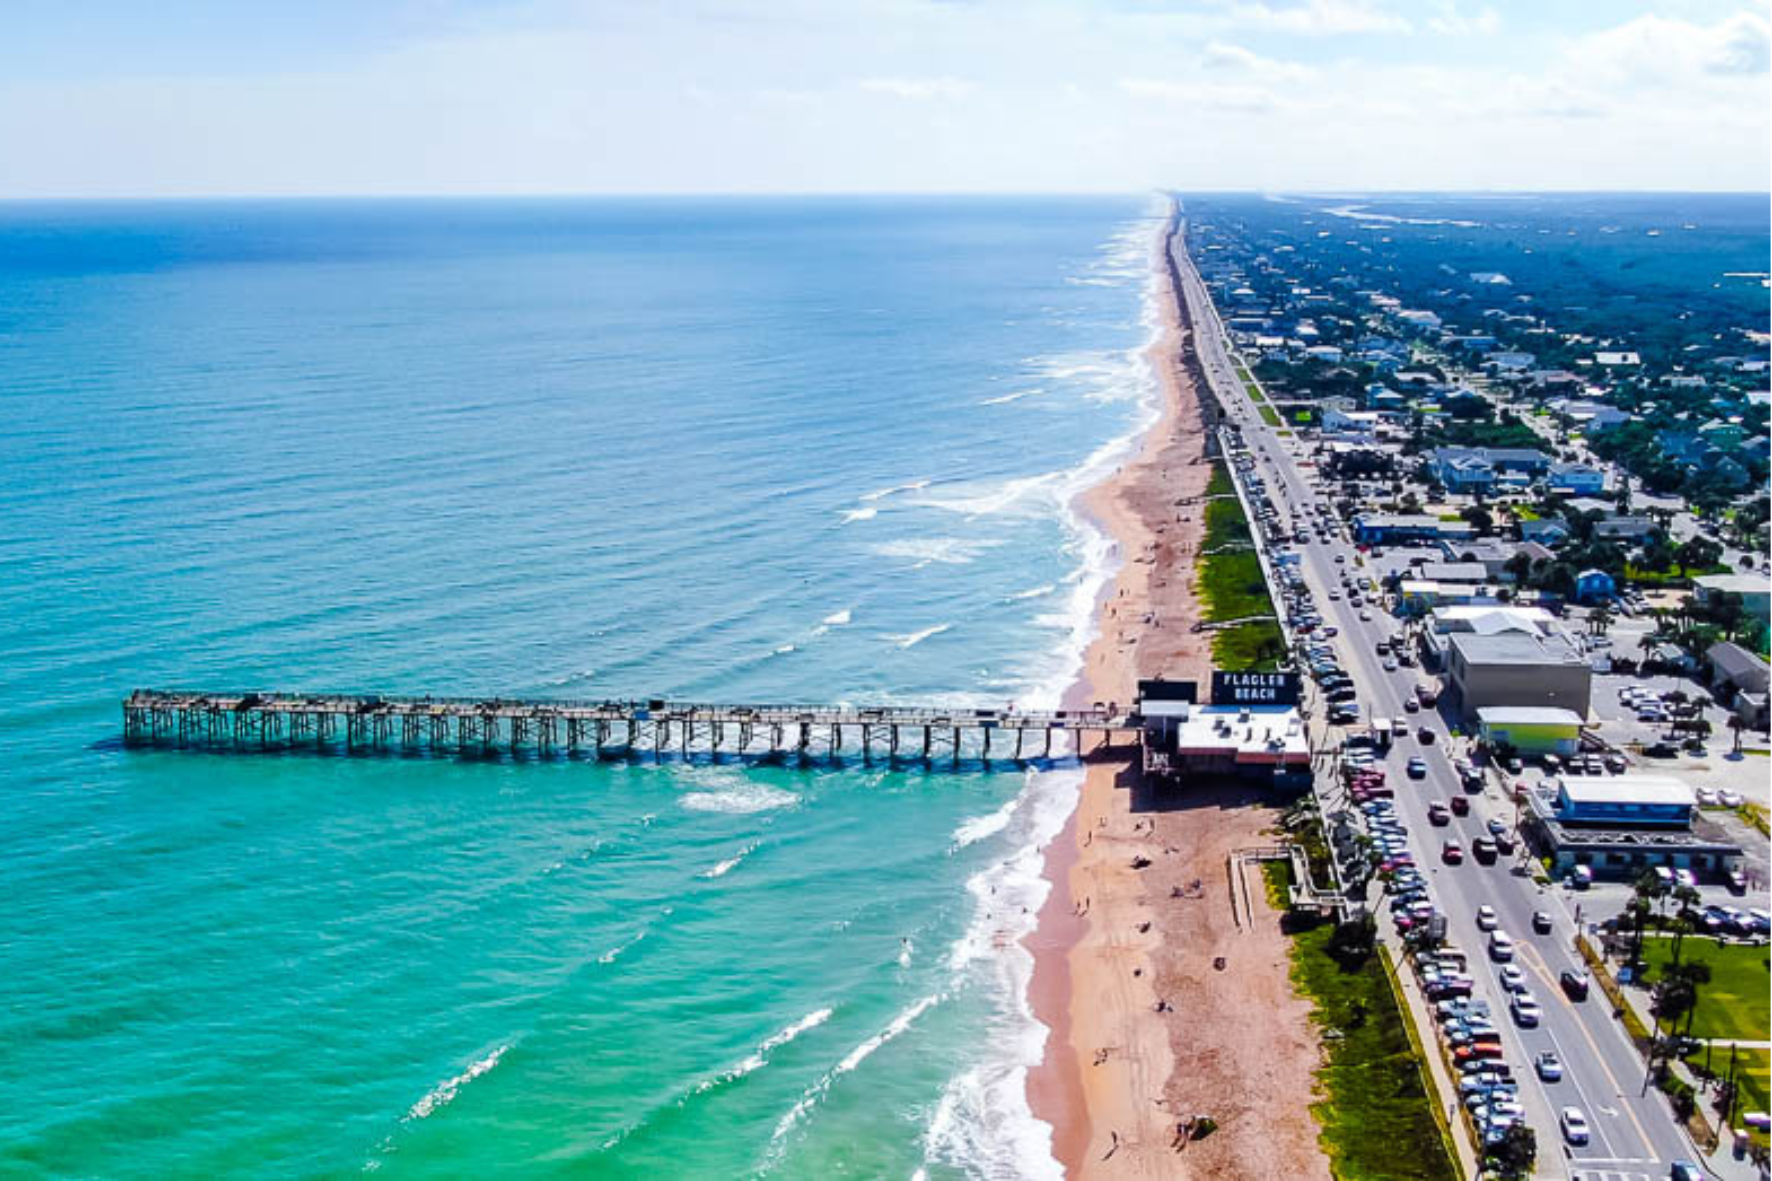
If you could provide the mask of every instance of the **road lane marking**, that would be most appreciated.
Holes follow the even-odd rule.
[[[1597,1064],[1607,1080],[1623,1102],[1624,1111],[1637,1133],[1644,1152],[1654,1152],[1654,1144],[1636,1113],[1627,1092],[1614,1075],[1588,1025],[1581,1015],[1575,1015],[1575,1025],[1592,1051]],[[1559,985],[1555,991],[1565,1007],[1573,1011],[1575,1007],[1562,992]],[[1526,945],[1532,957],[1543,963],[1535,948]]]

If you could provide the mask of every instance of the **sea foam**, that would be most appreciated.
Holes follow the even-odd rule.
[[[438,1109],[452,1102],[462,1087],[491,1071],[499,1062],[509,1049],[510,1045],[502,1045],[484,1057],[474,1062],[463,1071],[433,1088],[410,1109],[405,1118],[409,1121],[425,1119]]]

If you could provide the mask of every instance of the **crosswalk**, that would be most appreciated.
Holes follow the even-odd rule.
[[[1643,1170],[1645,1165],[1653,1167],[1656,1162],[1632,1161],[1577,1161],[1569,1174],[1569,1181],[1652,1181],[1655,1175]]]

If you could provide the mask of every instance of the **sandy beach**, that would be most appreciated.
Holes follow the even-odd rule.
[[[1077,812],[1048,850],[1045,872],[1054,886],[1027,943],[1036,960],[1030,1003],[1050,1030],[1044,1062],[1029,1075],[1029,1103],[1054,1129],[1054,1152],[1069,1176],[1329,1177],[1309,1109],[1318,1050],[1307,1003],[1294,996],[1287,978],[1287,944],[1254,883],[1255,926],[1245,932],[1233,917],[1226,866],[1232,850],[1261,843],[1275,816],[1243,788],[1204,786],[1153,795],[1140,782],[1136,759],[1097,755],[1089,762]],[[1168,251],[1184,266],[1180,244],[1165,233],[1155,252],[1161,320],[1149,357],[1161,386],[1161,413],[1135,457],[1083,498],[1082,507],[1115,538],[1124,563],[1103,601],[1099,632],[1066,704],[1132,700],[1139,677],[1210,679],[1210,635],[1188,630],[1197,613],[1192,571],[1203,527],[1201,498],[1211,475],[1204,444],[1214,414],[1193,356]],[[1219,1126],[1210,1136],[1189,1143],[1176,1134],[1183,1120],[1209,1114]]]

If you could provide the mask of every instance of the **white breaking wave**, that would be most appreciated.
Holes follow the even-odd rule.
[[[1009,595],[1004,601],[1009,602],[1022,601],[1045,596],[1056,590],[1056,585],[1051,583]]]
[[[904,539],[883,543],[872,547],[872,551],[880,556],[914,560],[913,569],[919,569],[933,563],[957,565],[970,564],[983,551],[1001,544],[995,540],[940,537],[938,538]]]
[[[915,632],[906,634],[888,634],[886,638],[895,642],[900,649],[907,649],[920,643],[927,638],[949,631],[953,625],[949,623],[944,623]]]
[[[877,516],[879,511],[876,507],[870,506],[858,509],[845,511],[843,515],[843,523],[850,523],[869,520]]]
[[[1014,392],[1004,395],[982,400],[979,404],[988,406],[1008,404],[1044,392],[1041,388],[1033,388]]]
[[[748,814],[799,804],[801,797],[789,791],[758,784],[747,784],[726,789],[689,792],[680,797],[681,807],[694,811],[733,814]]]
[[[599,964],[608,964],[612,963],[623,954],[641,942],[647,936],[647,931],[643,928],[631,938],[601,954],[598,958]]]
[[[1066,477],[1066,472],[1058,471],[1010,479],[969,495],[965,493],[965,486],[958,486],[954,495],[919,498],[915,503],[920,507],[928,507],[965,514],[970,517],[993,515],[1031,499],[1035,508],[1045,508],[1048,512],[1055,501],[1054,494],[1058,483]]]
[[[913,491],[926,487],[930,482],[927,478],[888,487],[863,494],[858,498],[864,502],[869,502],[879,500],[900,492]]]
[[[771,1137],[772,1145],[777,1146],[809,1111],[821,1100],[838,1078],[855,1070],[863,1061],[888,1042],[900,1035],[924,1012],[942,999],[941,994],[929,994],[901,1012],[879,1033],[861,1043],[836,1066],[812,1085],[778,1123]]]
[[[1007,826],[1019,803],[1021,797],[1017,796],[1007,801],[995,812],[967,819],[954,830],[952,851],[964,848],[996,834]]]
[[[432,1089],[412,1107],[405,1117],[408,1121],[421,1120],[452,1101],[462,1087],[492,1070],[509,1049],[509,1044],[499,1047],[483,1058],[473,1063],[464,1071]]]
[[[852,622],[852,609],[843,609],[826,617],[821,621],[824,626],[830,627],[846,625]]]
[[[731,1069],[698,1085],[694,1093],[702,1093],[745,1077],[766,1065],[769,1054],[794,1040],[804,1033],[825,1023],[833,1013],[831,1008],[823,1008],[808,1014],[762,1041],[753,1053]]]
[[[730,858],[720,862],[708,870],[703,872],[700,876],[706,879],[717,879],[728,873],[735,868],[760,846],[760,842],[751,842],[741,848],[737,854]]]

